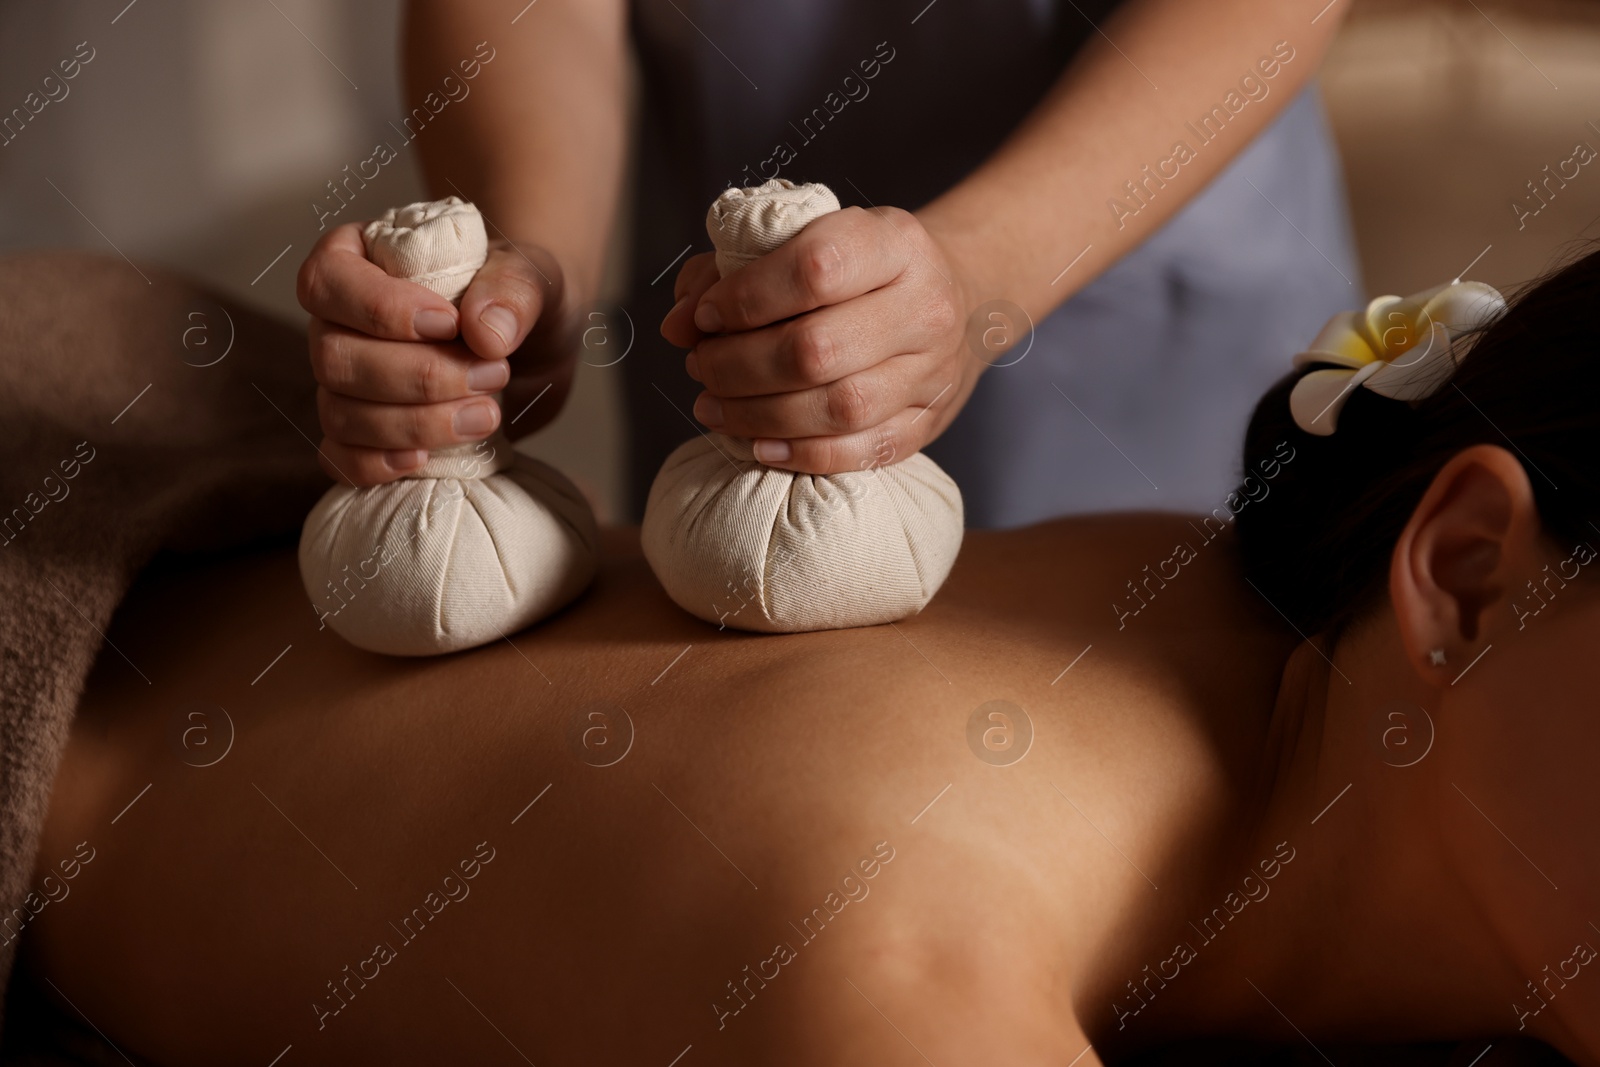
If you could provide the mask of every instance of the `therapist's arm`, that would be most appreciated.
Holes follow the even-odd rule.
[[[833,473],[906,457],[939,435],[959,411],[986,365],[966,342],[970,323],[992,324],[978,309],[991,300],[1010,301],[1037,321],[1139,244],[1190,200],[1287,106],[1314,75],[1350,0],[1262,0],[1130,0],[1102,25],[1036,108],[991,157],[970,176],[918,211],[848,209],[820,219],[787,245],[720,282],[708,257],[697,257],[679,275],[679,303],[663,325],[663,334],[690,351],[689,372],[707,388],[696,407],[697,418],[731,434],[757,439],[757,455],[775,465],[815,473]],[[1190,127],[1221,106],[1226,124],[1205,144]],[[1180,140],[1192,150],[1185,163],[1169,163]],[[1240,80],[1252,75],[1249,98]]]
[[[620,186],[626,125],[627,18],[625,0],[542,0],[521,10],[503,0],[411,0],[405,14],[403,53],[407,107],[420,109],[426,121],[407,147],[418,155],[431,197],[458,195],[479,205],[489,226],[490,256],[456,307],[418,286],[386,276],[365,258],[358,223],[333,228],[317,245],[300,271],[299,299],[312,316],[309,337],[324,436],[320,452],[329,474],[363,486],[392,480],[421,464],[431,449],[480,439],[513,420],[512,436],[532,431],[556,416],[570,387],[577,353],[573,340],[580,315],[596,298]],[[369,217],[390,205],[374,203],[363,212]],[[503,387],[503,409],[490,396]]]
[[[501,0],[409,0],[404,33],[405,78],[409,98],[420,99],[459,61],[484,41],[497,55],[475,81],[471,97],[442,115],[440,123],[416,142],[430,192],[439,197],[458,192],[476,202],[497,229],[516,242],[528,241],[548,251],[562,267],[567,287],[584,303],[596,298],[619,192],[626,135],[627,15],[625,0],[545,0],[526,6]]]

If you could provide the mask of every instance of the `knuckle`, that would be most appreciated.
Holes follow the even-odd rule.
[[[694,350],[696,357],[698,380],[703,389],[715,395],[722,395],[724,383],[719,356],[720,346],[716,345],[712,339],[701,342]]]
[[[828,303],[841,288],[847,273],[847,263],[843,249],[837,241],[827,237],[807,237],[802,234],[796,253],[796,280],[800,291],[818,305]]]
[[[924,321],[928,328],[938,334],[945,334],[957,328],[961,323],[961,317],[955,301],[948,292],[939,291],[923,310]]]
[[[851,432],[865,428],[869,425],[874,405],[867,389],[852,378],[845,378],[830,385],[825,392],[829,422],[841,432]]]
[[[897,207],[881,206],[872,209],[880,240],[898,243],[904,247],[908,241],[916,247],[923,247],[927,234],[920,221],[913,213]]]
[[[733,275],[733,280],[716,304],[724,311],[724,329],[730,331],[749,328],[767,320],[759,293],[753,291],[742,274]]]
[[[400,440],[393,447],[427,448],[430,440],[430,429],[434,423],[433,412],[427,405],[403,405],[399,423]]]
[[[870,451],[861,464],[862,469],[874,469],[891,465],[895,463],[906,443],[902,439],[902,434],[892,425],[886,424],[877,428],[870,441]]]
[[[819,469],[830,472],[838,472],[849,471],[851,464],[851,451],[844,442],[835,439],[827,441],[818,460]]]
[[[921,233],[922,229],[920,222],[913,213],[902,208],[891,206],[886,206],[879,209],[881,216],[885,222],[890,223],[901,231]]]
[[[825,385],[837,378],[838,355],[836,342],[828,329],[823,325],[808,317],[796,321],[790,328],[791,347],[795,373],[802,383],[810,385]]]
[[[314,379],[322,386],[334,392],[347,392],[354,383],[356,377],[353,354],[347,338],[342,337],[335,331],[323,329],[317,332],[311,346],[311,360]]]
[[[818,450],[809,459],[811,465],[809,469],[830,474],[848,473],[864,467],[859,458],[861,447],[859,439],[850,437],[834,437],[814,440]]]
[[[902,209],[885,207],[876,210],[878,225],[875,247],[881,255],[894,264],[899,274],[925,266],[937,256],[931,237],[915,215]]]
[[[434,403],[455,398],[457,392],[454,375],[447,374],[443,360],[430,356],[425,356],[419,363],[414,384],[414,392],[416,397],[425,403]]]

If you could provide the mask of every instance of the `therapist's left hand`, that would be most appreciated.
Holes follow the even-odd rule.
[[[674,345],[690,349],[685,368],[704,388],[694,407],[695,418],[711,429],[753,440],[756,458],[771,466],[812,474],[831,474],[886,465],[911,456],[939,435],[963,406],[986,364],[966,349],[965,326],[973,306],[968,287],[934,236],[909,212],[891,208],[845,208],[815,220],[783,246],[719,281],[712,252],[691,258],[679,272],[675,292],[678,302],[662,323],[661,334]]]

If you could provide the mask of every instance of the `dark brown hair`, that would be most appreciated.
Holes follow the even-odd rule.
[[[1500,445],[1520,460],[1532,484],[1545,533],[1566,547],[1600,537],[1590,520],[1600,513],[1600,250],[1588,254],[1522,290],[1502,317],[1476,335],[1455,342],[1470,347],[1454,373],[1433,395],[1412,405],[1357,387],[1347,400],[1333,435],[1322,437],[1301,432],[1292,419],[1288,396],[1306,367],[1283,378],[1258,403],[1246,434],[1244,457],[1247,471],[1286,439],[1297,452],[1274,483],[1272,498],[1239,513],[1236,525],[1247,579],[1304,634],[1336,634],[1386,595],[1390,557],[1400,534],[1439,469],[1462,449],[1481,443]]]

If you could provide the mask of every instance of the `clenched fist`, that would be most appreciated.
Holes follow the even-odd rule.
[[[974,301],[948,255],[912,213],[892,208],[847,208],[821,216],[783,246],[719,280],[714,254],[701,254],[684,263],[676,283],[677,302],[660,329],[671,343],[689,349],[685,369],[704,389],[693,408],[696,418],[709,428],[753,440],[756,458],[770,466],[814,474],[831,474],[873,467],[913,455],[948,426],[969,396],[985,364],[968,349],[965,333]]]
[[[554,419],[569,392],[577,358],[562,272],[553,255],[534,245],[491,239],[487,259],[456,307],[422,286],[390,276],[366,257],[360,222],[338,226],[319,241],[298,271],[298,301],[312,317],[308,333],[323,438],[320,449],[324,470],[342,483],[366,486],[392,481],[423,465],[430,449],[479,441],[513,419],[517,435],[532,431]],[[491,395],[503,391],[504,412]]]

